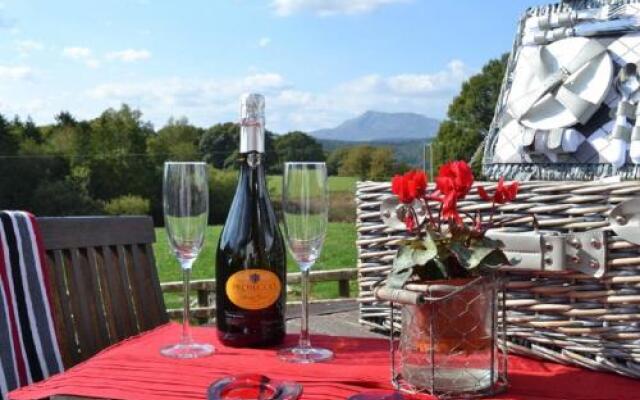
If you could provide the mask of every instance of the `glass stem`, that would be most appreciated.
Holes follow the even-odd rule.
[[[190,344],[192,341],[190,325],[190,282],[191,268],[182,268],[183,272],[183,320],[182,343],[185,344]]]
[[[309,292],[309,269],[301,269],[302,300],[301,321],[301,329],[299,341],[299,347],[304,348],[311,347],[309,333],[309,306],[308,302]]]

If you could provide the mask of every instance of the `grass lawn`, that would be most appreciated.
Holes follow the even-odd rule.
[[[355,246],[356,232],[354,223],[347,223],[331,222],[329,226],[326,241],[320,258],[312,270],[319,270],[351,267],[355,268],[357,255]],[[156,234],[157,238],[154,247],[154,251],[159,272],[161,282],[182,280],[181,270],[174,256],[170,253],[165,228],[156,228]],[[204,248],[194,265],[192,275],[193,279],[210,279],[215,277],[215,251],[222,226],[212,226],[208,229]],[[330,298],[337,297],[338,291],[336,282],[314,284],[312,291],[312,298]],[[166,299],[168,308],[179,307],[180,301],[178,295],[167,295]],[[298,268],[294,261],[289,256],[287,264],[288,271],[297,272]],[[356,292],[356,285],[352,281],[352,291]]]
[[[328,178],[329,192],[348,192],[355,193],[355,189],[358,178],[354,177],[331,176]],[[281,196],[282,192],[282,176],[278,175],[270,175],[268,178],[268,183],[269,191],[272,196]]]

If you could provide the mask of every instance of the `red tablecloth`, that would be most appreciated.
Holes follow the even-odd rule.
[[[214,328],[193,328],[193,335],[198,340],[214,343],[217,348],[216,354],[210,357],[196,360],[173,360],[162,357],[157,351],[160,347],[176,340],[180,333],[180,324],[169,324],[113,346],[80,365],[40,383],[12,392],[8,398],[15,400],[39,399],[58,394],[126,400],[166,400],[205,399],[206,388],[216,379],[227,374],[248,373],[260,373],[275,379],[296,380],[304,385],[303,399],[333,400],[344,399],[353,394],[372,389],[390,389],[390,375],[388,343],[385,339],[363,339],[323,336],[313,336],[314,342],[334,350],[337,358],[329,363],[310,365],[294,365],[278,361],[274,350],[238,349],[224,347],[218,343]],[[509,367],[510,389],[499,399],[556,399],[589,400],[614,399],[621,400],[640,399],[640,382],[610,374],[593,372],[511,355]],[[291,335],[286,341],[293,344],[297,338]]]

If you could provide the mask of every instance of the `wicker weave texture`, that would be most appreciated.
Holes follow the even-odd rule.
[[[640,247],[610,234],[608,238],[607,272],[603,278],[598,279],[579,273],[568,272],[557,274],[508,270],[504,272],[508,280],[505,298],[509,347],[511,351],[597,370],[609,371],[640,379]],[[601,182],[549,182],[533,181],[522,183],[517,201],[499,207],[499,212],[493,217],[495,221],[512,220],[504,225],[533,229],[533,213],[541,229],[561,232],[582,231],[608,227],[607,215],[615,205],[640,195],[640,182],[605,183]],[[405,232],[389,230],[382,222],[379,215],[381,200],[390,194],[390,183],[359,182],[357,188],[357,236],[360,300],[360,322],[377,329],[388,331],[391,323],[388,303],[378,301],[373,297],[372,286],[386,277],[394,258],[399,240],[407,237]],[[483,218],[488,220],[488,204],[479,198],[475,188],[460,205],[468,213],[483,212]],[[496,183],[485,183],[485,187],[490,190]],[[399,321],[395,321],[394,327],[399,327]]]

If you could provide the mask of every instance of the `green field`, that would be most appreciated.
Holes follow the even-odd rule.
[[[326,241],[321,256],[313,270],[321,270],[352,267],[356,267],[356,249],[355,244],[356,236],[355,223],[329,223]],[[156,228],[157,237],[154,249],[161,282],[178,281],[182,279],[181,271],[177,261],[170,251],[164,228]],[[207,231],[205,245],[193,268],[192,279],[210,279],[215,277],[214,267],[215,251],[222,226],[211,226]],[[332,298],[337,296],[337,282],[315,284],[312,289],[312,298]],[[177,295],[167,295],[166,299],[168,308],[179,307],[180,301]],[[288,271],[293,272],[298,271],[297,265],[289,256],[287,264]],[[355,282],[352,287],[355,294]]]
[[[355,193],[356,183],[359,178],[353,177],[331,176],[328,179],[329,191],[334,193],[341,192],[346,192]],[[281,196],[282,192],[282,177],[278,175],[270,175],[268,178],[268,185],[271,196]]]

